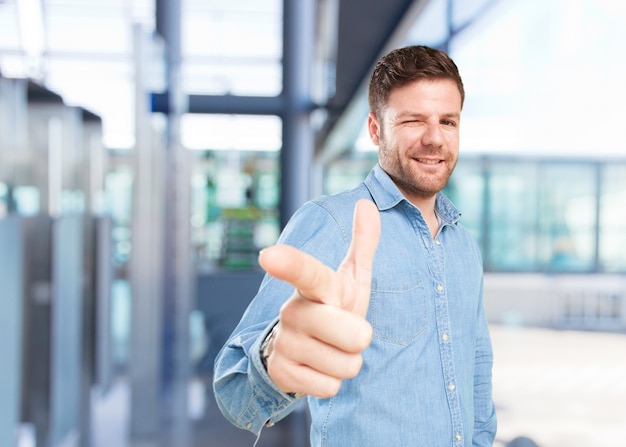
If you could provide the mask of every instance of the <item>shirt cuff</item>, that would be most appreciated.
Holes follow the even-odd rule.
[[[252,346],[250,354],[253,372],[251,371],[254,381],[258,384],[263,384],[262,390],[269,395],[277,395],[281,398],[287,400],[291,403],[305,396],[297,393],[286,393],[279,389],[268,374],[263,362],[261,348],[263,343],[277,324],[278,324],[278,319],[276,319],[266,328]]]

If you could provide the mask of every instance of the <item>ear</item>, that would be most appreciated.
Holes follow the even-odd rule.
[[[373,112],[369,112],[367,124],[370,138],[374,145],[378,146],[380,141],[380,126],[379,122],[377,118]]]

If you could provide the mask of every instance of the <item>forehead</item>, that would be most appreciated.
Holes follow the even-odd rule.
[[[455,82],[448,79],[420,79],[394,89],[390,93],[386,105],[388,110],[392,109],[397,113],[425,113],[429,111],[448,114],[460,114],[462,106],[462,101],[461,94]]]

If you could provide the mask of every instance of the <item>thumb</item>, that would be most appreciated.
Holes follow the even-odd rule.
[[[352,235],[352,240],[345,258],[339,268],[339,272],[347,277],[355,287],[354,292],[343,297],[342,307],[364,317],[366,316],[369,305],[373,262],[380,237],[381,225],[379,211],[375,204],[369,200],[362,199],[358,201],[355,207]]]

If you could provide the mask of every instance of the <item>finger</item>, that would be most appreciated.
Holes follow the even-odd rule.
[[[281,307],[280,315],[281,328],[285,334],[291,334],[288,338],[293,341],[307,338],[331,346],[335,349],[350,354],[358,354],[367,348],[371,342],[372,330],[370,323],[365,319],[350,311],[333,306],[325,305],[301,297],[289,300]],[[316,356],[318,352],[299,352],[310,357]],[[293,350],[298,352],[297,345],[292,345]],[[283,346],[287,347],[290,343],[286,342]]]
[[[369,304],[373,263],[380,237],[381,225],[379,211],[373,202],[362,199],[355,205],[352,240],[346,256],[339,270],[344,274],[352,277],[356,288],[355,292],[344,297],[341,307],[353,311],[362,316],[366,315]]]
[[[335,395],[339,392],[341,386],[342,380],[338,378],[324,374],[308,366],[291,362],[283,358],[272,359],[271,356],[268,360],[268,371],[277,387],[285,392],[292,393],[299,393],[320,398],[329,398]]]
[[[329,293],[331,289],[337,285],[334,271],[313,257],[291,246],[285,245],[276,245],[263,250],[259,256],[259,262],[268,274],[276,278],[290,283],[306,298],[317,302],[336,305],[339,303],[331,303],[331,296],[337,295]]]
[[[308,366],[323,374],[342,379],[355,377],[359,373],[362,363],[361,351],[355,351],[351,345],[349,352],[338,347],[315,338],[303,335],[297,330],[293,331],[284,326],[280,328],[284,336],[275,338],[272,355],[276,358],[283,357],[296,364]],[[354,319],[358,317],[351,314]]]

